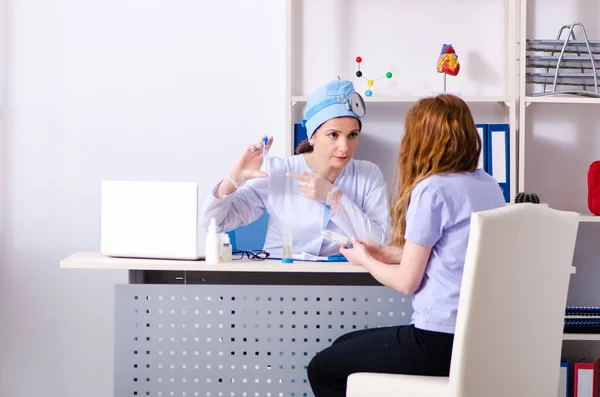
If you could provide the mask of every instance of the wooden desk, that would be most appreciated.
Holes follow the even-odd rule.
[[[129,270],[129,284],[215,284],[240,285],[381,285],[362,267],[352,265],[346,262],[310,262],[296,261],[291,264],[284,264],[277,260],[252,261],[248,260],[237,260],[230,263],[223,263],[213,264],[202,261],[170,260],[126,258],[118,258],[105,256],[98,252],[79,252],[71,255],[60,262],[60,268],[83,269],[108,269]]]
[[[76,252],[60,262],[60,268],[103,269],[144,270],[165,270],[233,272],[289,272],[312,273],[368,273],[363,267],[352,265],[346,262],[318,262],[296,261],[291,264],[284,264],[277,260],[252,261],[248,260],[235,260],[230,263],[221,263],[213,264],[202,261],[170,260],[126,258],[107,257],[98,252]]]

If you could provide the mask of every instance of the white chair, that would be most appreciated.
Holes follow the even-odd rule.
[[[537,204],[519,204],[473,214],[460,297],[449,377],[437,377],[368,373],[356,373],[348,376],[346,397],[419,397],[423,396],[466,397],[553,397],[557,395],[565,308],[578,224],[578,214],[571,212],[559,211]]]

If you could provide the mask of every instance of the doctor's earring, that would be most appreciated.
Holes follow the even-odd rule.
[[[314,146],[314,142],[311,138],[309,141],[309,144],[312,146]]]

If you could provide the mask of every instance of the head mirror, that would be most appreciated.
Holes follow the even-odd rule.
[[[354,92],[351,96],[350,101],[351,109],[356,116],[361,117],[365,116],[366,111],[366,107],[363,98],[358,93]]]

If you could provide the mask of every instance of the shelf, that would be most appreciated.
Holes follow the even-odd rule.
[[[578,333],[564,333],[563,336],[563,340],[573,340],[586,341],[584,340],[593,341],[600,341],[600,334]]]
[[[596,98],[583,96],[570,96],[550,95],[545,96],[526,96],[525,103],[550,103],[579,104],[577,103],[586,104],[600,104],[600,98]]]
[[[418,101],[418,100],[428,96],[392,96],[370,97],[363,97],[366,103],[376,102],[379,103],[413,103]],[[461,98],[468,103],[506,103],[510,102],[510,97],[502,96],[466,96]],[[291,100],[292,104],[307,102],[308,98],[307,96],[292,96]]]
[[[591,214],[581,214],[580,217],[580,222],[600,222],[600,216],[596,216]]]

